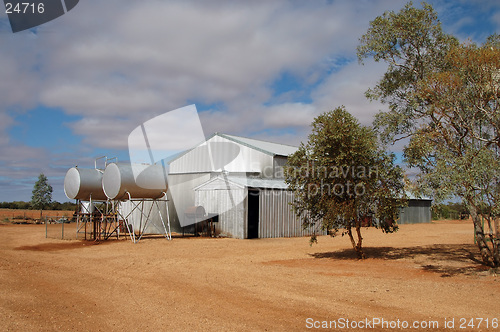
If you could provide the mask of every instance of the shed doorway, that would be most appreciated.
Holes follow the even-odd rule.
[[[259,237],[258,231],[259,229],[259,190],[248,190],[248,206],[247,213],[248,227],[247,238],[250,239]]]

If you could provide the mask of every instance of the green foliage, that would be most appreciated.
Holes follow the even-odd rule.
[[[42,172],[38,178],[37,182],[35,183],[34,188],[32,192],[31,206],[35,209],[39,209],[41,210],[48,206],[51,202],[53,189],[49,183],[47,178]]]
[[[366,217],[379,221],[375,225],[390,233],[396,230],[400,208],[403,204],[403,174],[401,168],[394,166],[394,156],[388,154],[379,146],[376,134],[371,128],[360,125],[357,120],[342,107],[318,116],[312,123],[312,131],[306,144],[302,143],[297,152],[289,157],[285,171],[287,184],[295,194],[295,200],[292,204],[295,213],[302,218],[304,228],[321,226],[323,230],[328,229],[334,237],[340,229],[349,236],[354,248],[360,257],[364,256],[362,251],[361,222]],[[358,243],[355,242],[352,232],[352,227],[357,231]],[[311,243],[316,242],[316,237],[312,236]]]
[[[77,204],[70,202],[65,202],[61,203],[56,201],[53,201],[48,207],[48,209],[53,210],[59,210],[68,211],[75,210],[77,206]]]
[[[420,101],[408,93],[415,89],[416,83],[430,73],[441,68],[445,68],[446,64],[443,60],[449,49],[458,43],[456,38],[442,32],[441,25],[431,5],[424,3],[422,9],[414,8],[411,1],[399,13],[387,12],[370,23],[370,29],[361,37],[357,52],[360,63],[366,58],[372,58],[376,61],[385,61],[388,65],[388,69],[376,86],[365,93],[369,99],[379,100],[390,105],[390,111],[376,117],[375,125],[378,130],[383,130],[382,137],[386,143],[399,135],[403,135],[416,128],[417,123],[412,121],[415,113],[423,112]]]
[[[32,209],[32,207],[31,202],[18,201],[15,201],[11,202],[0,202],[0,208],[11,209],[20,209],[25,210]],[[46,209],[51,210],[61,210],[68,211],[75,210],[77,205],[75,203],[69,202],[65,202],[61,203],[56,201],[52,201],[49,205],[47,205]]]
[[[380,130],[384,141],[389,142],[404,138],[410,138],[404,150],[405,160],[409,166],[419,168],[418,187],[421,192],[432,196],[439,202],[452,197],[460,197],[466,202],[475,223],[476,237],[485,264],[495,267],[500,265],[500,241],[497,234],[489,234],[489,240],[485,239],[484,230],[479,221],[480,214],[491,224],[500,214],[500,39],[498,35],[491,36],[482,47],[474,44],[459,45],[455,37],[443,34],[436,14],[430,5],[424,3],[422,9],[415,9],[410,2],[398,13],[386,13],[372,22],[369,31],[362,37],[358,52],[358,58],[372,57],[377,61],[384,60],[388,65],[387,71],[375,88],[367,92],[370,98],[377,99],[389,105],[390,111],[377,114],[374,126]]]
[[[31,207],[31,206],[30,202],[18,201],[15,201],[11,202],[1,202],[0,204],[0,208],[13,209],[30,209]]]
[[[432,220],[454,219],[452,220],[461,219],[465,219],[469,218],[470,213],[465,203],[449,203],[447,204],[439,203],[433,205],[431,209],[432,215]]]

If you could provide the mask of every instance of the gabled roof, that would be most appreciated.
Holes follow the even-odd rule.
[[[245,183],[240,183],[243,181],[234,181],[233,177],[224,176],[226,177],[217,176],[193,188],[194,191],[203,190],[229,190],[242,189],[246,187]]]
[[[217,135],[232,141],[263,152],[275,156],[289,156],[297,151],[298,147],[294,146],[271,142],[260,140],[225,134],[216,133],[209,138]]]
[[[432,201],[433,199],[429,197],[421,195],[418,195],[409,190],[405,190],[406,198],[409,200],[427,200]]]
[[[271,142],[247,138],[238,136],[223,134],[216,132],[209,137],[204,141],[193,147],[187,150],[170,157],[167,163],[169,164],[174,160],[178,159],[192,150],[198,146],[201,145],[212,138],[218,136],[234,142],[248,147],[262,152],[272,156],[289,156],[297,151],[298,147],[294,146]]]

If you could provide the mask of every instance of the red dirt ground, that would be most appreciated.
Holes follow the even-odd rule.
[[[73,240],[46,239],[44,225],[0,225],[0,325],[2,330],[33,331],[75,330],[80,331],[164,331],[299,331],[335,321],[340,324],[348,319],[351,325],[386,321],[387,326],[375,325],[375,330],[390,330],[390,324],[439,324],[430,330],[445,330],[445,323],[475,331],[486,330],[486,318],[491,330],[499,323],[498,299],[500,294],[500,278],[478,263],[478,251],[474,245],[471,223],[455,221],[401,226],[396,234],[385,234],[375,229],[363,229],[368,260],[356,260],[347,238],[320,237],[317,245],[309,246],[307,238],[293,238],[242,240],[215,238],[175,238],[171,241],[161,238],[147,238],[136,244],[126,239],[98,243]]]

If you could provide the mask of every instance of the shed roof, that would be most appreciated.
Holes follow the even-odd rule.
[[[298,150],[298,147],[294,146],[260,140],[247,138],[238,136],[232,135],[223,134],[216,132],[209,137],[204,141],[193,147],[192,148],[176,154],[170,157],[168,161],[168,164],[178,159],[186,154],[190,151],[203,144],[207,141],[216,136],[218,136],[234,142],[248,147],[262,152],[269,155],[274,156],[288,156],[294,153]]]
[[[190,151],[195,149],[197,146],[201,145],[215,136],[219,136],[234,142],[265,153],[272,156],[282,156],[286,157],[294,153],[298,150],[298,147],[291,145],[269,142],[255,139],[238,136],[224,134],[218,133],[214,133],[208,138],[204,141],[195,146],[190,149],[180,152],[170,157],[167,162],[169,164],[183,156]]]
[[[432,201],[432,198],[426,196],[420,195],[418,195],[412,192],[413,191],[406,190],[405,192],[408,200],[423,200]]]
[[[218,133],[216,133],[209,138],[217,135],[232,141],[261,151],[269,154],[281,156],[289,156],[297,151],[298,147],[294,146],[277,143],[237,136]]]

